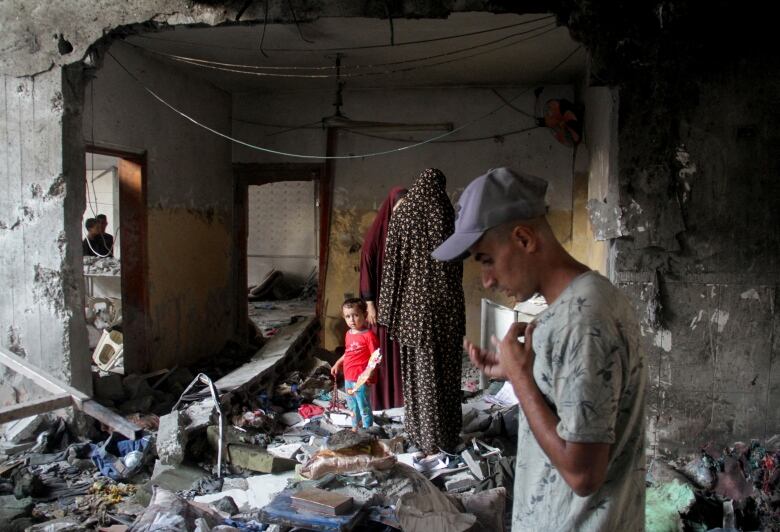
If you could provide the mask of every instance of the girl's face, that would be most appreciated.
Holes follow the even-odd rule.
[[[359,330],[363,329],[366,322],[366,314],[362,312],[360,308],[355,305],[351,307],[345,307],[342,309],[344,318],[348,326],[353,330]]]

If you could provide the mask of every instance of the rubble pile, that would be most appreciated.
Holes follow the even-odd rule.
[[[375,426],[353,432],[345,392],[332,381],[329,362],[313,356],[299,359],[297,367],[273,367],[273,378],[253,379],[235,389],[221,390],[214,384],[237,363],[221,365],[217,359],[204,374],[182,368],[146,375],[101,374],[95,381],[96,397],[139,427],[136,439],[129,439],[78,414],[68,421],[53,414],[35,416],[5,425],[0,449],[0,523],[14,530],[289,530],[429,530],[442,515],[452,530],[504,530],[513,475],[517,405],[503,397],[498,386],[489,393],[465,392],[463,444],[457,453],[421,457],[405,438],[403,408],[375,412]],[[334,360],[319,348],[311,351]]]
[[[678,458],[667,463],[653,461],[648,469],[647,531],[684,530],[780,530],[780,437],[776,436],[764,443],[754,440],[749,443],[737,442],[732,446],[722,449],[712,444],[705,445],[696,457]]]

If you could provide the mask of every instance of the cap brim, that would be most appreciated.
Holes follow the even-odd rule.
[[[483,235],[485,231],[473,233],[454,233],[438,247],[432,253],[432,257],[437,260],[442,261],[451,261],[462,260],[469,256],[469,248],[475,244]]]

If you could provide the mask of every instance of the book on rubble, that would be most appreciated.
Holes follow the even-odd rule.
[[[299,510],[317,513],[325,515],[342,515],[349,512],[352,509],[353,501],[352,497],[345,496],[340,494],[317,488],[310,488],[297,492],[291,496],[291,505]]]

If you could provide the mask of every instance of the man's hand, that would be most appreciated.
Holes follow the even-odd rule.
[[[489,378],[493,379],[506,380],[506,374],[501,364],[501,360],[497,353],[491,351],[483,350],[464,337],[464,348],[467,352],[471,361],[474,366],[485,373]]]
[[[499,342],[495,335],[491,340],[497,351],[489,351],[481,349],[467,339],[464,339],[464,348],[467,352],[473,365],[485,373],[489,378],[514,381],[523,377],[532,376],[534,357],[535,357],[532,346],[532,336],[535,325],[526,323],[513,323],[503,340]],[[525,336],[525,343],[521,343],[517,338]]]
[[[514,322],[503,339],[498,345],[499,352],[501,353],[500,359],[506,375],[509,380],[515,383],[527,378],[533,378],[533,368],[535,356],[533,349],[533,344],[532,339],[535,323]],[[525,338],[523,344],[519,340],[520,336]],[[494,344],[498,341],[494,338]]]
[[[367,301],[367,323],[372,327],[377,325],[377,310],[374,301]]]

